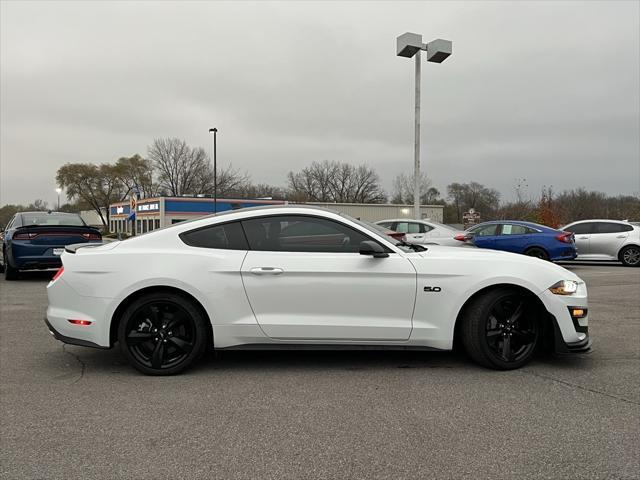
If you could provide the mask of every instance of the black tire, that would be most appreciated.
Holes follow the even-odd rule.
[[[193,365],[205,352],[208,341],[207,319],[193,301],[179,294],[163,292],[158,292],[145,295],[137,299],[128,306],[122,315],[118,328],[118,339],[122,353],[133,367],[146,375],[171,375],[179,373]]]
[[[19,270],[13,267],[9,262],[6,257],[6,256],[3,255],[4,274],[5,280],[10,281],[19,279],[18,278],[19,274]]]
[[[524,252],[525,255],[535,257],[544,260],[548,261],[549,260],[549,256],[547,252],[543,249],[538,247],[532,247]]]
[[[534,355],[541,337],[541,326],[537,316],[538,310],[530,297],[515,289],[506,287],[491,290],[474,299],[466,306],[462,316],[461,340],[468,355],[477,363],[485,367],[500,370],[509,370],[519,368],[528,363]]]
[[[640,267],[640,247],[635,245],[630,245],[625,247],[620,251],[619,258],[623,265],[631,267]]]

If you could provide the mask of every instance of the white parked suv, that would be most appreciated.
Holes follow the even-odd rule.
[[[565,226],[562,230],[574,233],[576,246],[578,250],[577,260],[618,260],[627,266],[640,266],[640,226],[623,221],[594,219],[578,221]]]
[[[405,234],[405,242],[415,244],[433,244],[451,246],[467,246],[466,242],[455,239],[456,235],[460,235],[465,236],[465,232],[446,225],[428,220],[416,220],[404,218],[402,219],[389,219],[376,222],[377,224],[394,231]]]

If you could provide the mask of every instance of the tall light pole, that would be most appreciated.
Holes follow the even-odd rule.
[[[60,188],[56,188],[55,190],[57,194],[57,209],[59,212],[60,208],[60,195],[62,191],[62,189]]]
[[[408,32],[397,37],[397,56],[410,58],[415,56],[415,116],[414,133],[415,137],[414,142],[414,216],[417,220],[421,218],[420,211],[420,110],[421,78],[421,50],[427,51],[427,62],[442,63],[452,52],[452,42],[447,40],[437,39],[425,44],[422,43],[422,35]]]
[[[214,179],[214,214],[217,213],[217,128],[210,128],[209,131],[210,133],[213,132],[213,157]]]

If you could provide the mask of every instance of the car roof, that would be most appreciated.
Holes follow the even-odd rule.
[[[508,224],[521,225],[537,229],[554,230],[552,231],[558,230],[548,226],[543,225],[533,222],[517,220],[494,220],[492,221],[482,222],[482,223],[468,227],[469,228],[475,227],[480,225],[503,224]]]
[[[579,223],[592,222],[606,222],[622,224],[630,224],[631,222],[625,220],[605,219],[585,219],[583,220],[579,220],[568,223],[567,225],[571,225]]]

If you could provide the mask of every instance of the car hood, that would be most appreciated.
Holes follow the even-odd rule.
[[[563,267],[554,263],[525,255],[493,250],[477,248],[464,248],[433,245],[428,247],[426,251],[407,254],[419,274],[435,275],[434,268],[444,271],[451,271],[458,275],[469,275],[478,274],[490,276],[517,277],[533,281],[540,285],[542,289],[547,288],[557,280],[572,280],[584,283],[577,275]]]

